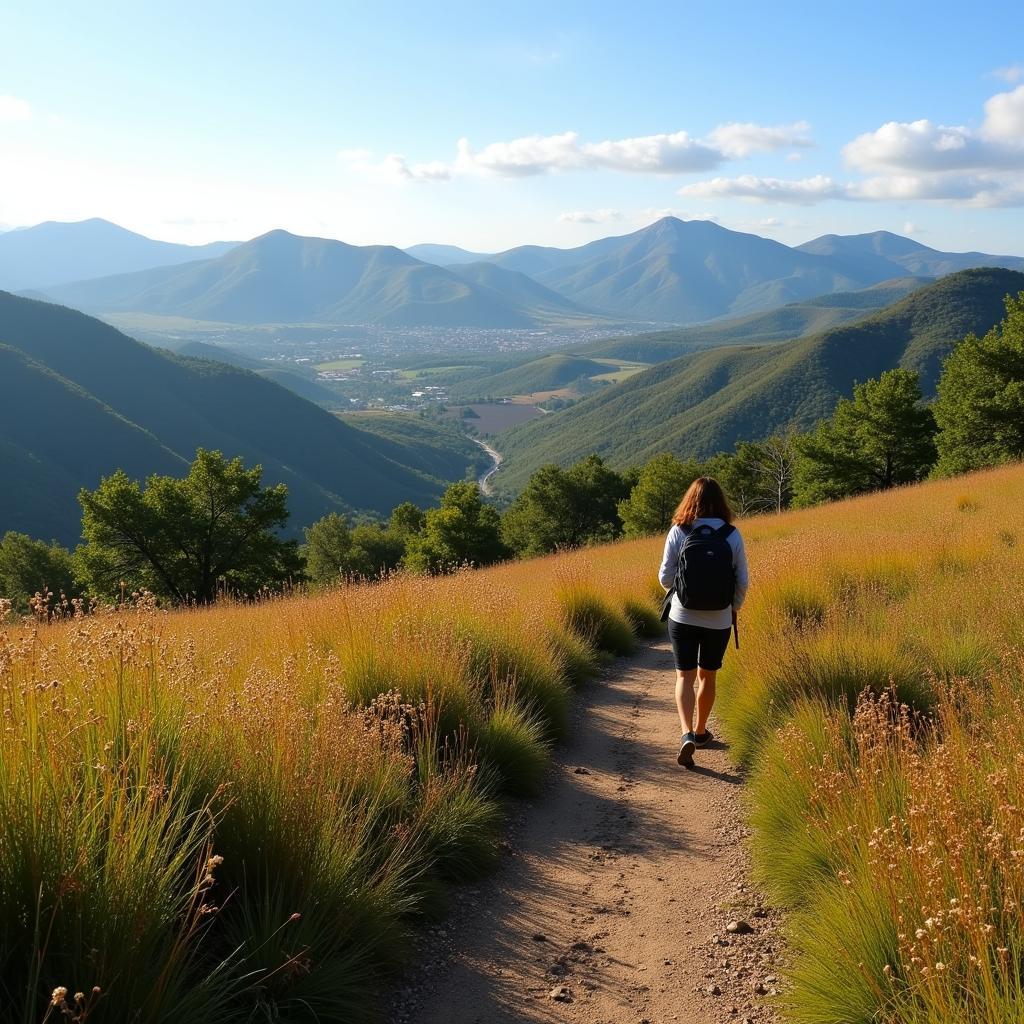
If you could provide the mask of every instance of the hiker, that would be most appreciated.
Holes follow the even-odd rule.
[[[668,617],[668,629],[676,667],[676,703],[683,730],[677,760],[681,766],[692,767],[696,747],[705,747],[713,738],[706,725],[715,699],[716,672],[721,668],[727,646],[748,587],[748,568],[742,536],[732,524],[733,515],[720,484],[711,477],[699,477],[690,485],[673,515],[673,524],[667,536],[658,580],[667,591],[662,618]]]

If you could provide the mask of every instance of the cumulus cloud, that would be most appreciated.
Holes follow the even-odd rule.
[[[808,147],[812,145],[809,135],[811,126],[803,120],[789,125],[772,127],[749,123],[729,123],[716,127],[708,136],[707,140],[710,145],[731,159],[743,159],[756,152],[773,151],[791,147]]]
[[[32,109],[28,101],[11,95],[0,95],[0,122],[21,122],[30,120],[32,116]]]
[[[343,150],[338,156],[355,169],[393,180],[437,181],[459,174],[519,178],[576,170],[611,170],[629,173],[664,175],[713,170],[726,161],[743,159],[755,153],[810,146],[809,127],[804,121],[789,125],[766,126],[749,123],[731,123],[718,126],[703,139],[682,131],[591,142],[585,141],[573,130],[551,135],[532,135],[490,144],[475,150],[467,138],[458,139],[455,158],[449,163],[438,161],[411,165],[402,157],[393,154],[375,163],[365,151]]]
[[[1013,145],[1018,153],[1024,152],[1024,84],[1011,91],[995,95],[985,102],[985,118],[982,128],[982,133],[991,140],[1005,140],[1007,144]]]
[[[847,187],[822,174],[798,180],[743,175],[735,178],[720,177],[684,186],[678,189],[678,194],[689,198],[712,199],[740,198],[758,201],[809,204],[826,199],[846,198]]]
[[[619,221],[623,218],[621,211],[614,209],[600,209],[592,211],[567,211],[560,214],[556,220],[560,223],[597,224]]]
[[[1024,84],[1011,91],[997,94],[986,101],[984,119],[979,131],[961,126],[943,126],[926,119],[909,122],[889,122],[874,131],[860,135],[844,147],[843,154],[849,164],[862,169],[905,172],[982,171],[989,170],[1024,169]]]
[[[682,187],[677,191],[681,196],[703,199],[739,199],[757,202],[808,205],[828,200],[871,201],[903,201],[926,200],[952,202],[981,207],[1006,207],[1024,205],[1024,183],[1018,179],[987,175],[937,175],[883,175],[845,183],[823,175],[793,180],[746,175],[735,178],[720,177]]]
[[[689,198],[712,199],[738,198],[744,200],[805,205],[828,200],[873,201],[933,201],[980,207],[1007,207],[1024,205],[1024,85],[991,96],[984,106],[984,115],[979,128],[943,125],[924,118],[910,122],[890,121],[873,131],[860,134],[842,149],[847,165],[867,174],[862,179],[845,182],[823,175],[793,179],[745,175],[733,178],[717,177],[684,186],[678,193]]]

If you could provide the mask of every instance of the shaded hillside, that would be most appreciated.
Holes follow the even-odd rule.
[[[460,326],[526,328],[547,322],[547,310],[484,285],[446,269],[420,262],[394,246],[353,246],[335,240],[299,237],[278,229],[243,244],[221,258],[194,264],[81,282],[47,291],[54,299],[77,308],[106,313],[126,311],[179,316],[231,323],[377,323],[395,326]],[[556,304],[569,309],[569,304],[555,296]]]
[[[216,242],[200,246],[189,246],[151,239],[101,219],[95,218],[79,222],[46,222],[0,235],[0,289],[15,291],[44,288],[68,282],[218,257],[235,246],[235,242]]]
[[[639,362],[656,363],[697,350],[724,345],[758,343],[788,340],[863,317],[898,300],[929,282],[928,278],[900,278],[854,292],[837,292],[743,317],[689,327],[600,340],[573,347],[570,351],[574,355],[632,360]]]
[[[483,450],[451,421],[431,419],[415,414],[371,412],[343,416],[346,422],[378,438],[382,449],[389,457],[402,464],[435,478],[455,481],[466,477],[468,472],[475,477],[477,470],[490,465],[490,460]]]
[[[737,440],[761,438],[788,426],[804,429],[831,412],[838,397],[849,394],[854,385],[897,365],[920,371],[925,395],[933,394],[942,359],[967,332],[985,332],[1004,316],[1003,297],[1024,290],[1024,273],[987,268],[953,274],[860,321],[783,344],[723,347],[690,354],[654,367],[572,407],[520,426],[503,437],[502,450],[506,457],[496,483],[506,490],[519,489],[534,470],[547,461],[567,465],[595,451],[619,466],[645,461],[661,451],[706,456],[732,447]]]
[[[356,428],[255,373],[221,363],[180,357],[140,344],[103,323],[72,310],[0,293],[0,459],[5,485],[0,491],[0,533],[11,528],[72,543],[78,534],[80,512],[75,497],[80,486],[94,487],[102,476],[122,467],[133,476],[183,472],[198,447],[214,448],[264,466],[266,481],[287,483],[294,530],[332,509],[365,509],[386,513],[405,499],[425,504],[437,500],[445,482],[417,468],[429,454],[430,443],[411,465],[400,461],[408,447]],[[467,462],[452,478],[463,478]]]
[[[453,401],[463,401],[479,398],[493,397],[497,398],[559,389],[583,377],[589,377],[608,372],[612,367],[592,360],[565,354],[553,354],[530,360],[519,365],[493,374],[476,375],[468,380],[452,385],[450,394]]]

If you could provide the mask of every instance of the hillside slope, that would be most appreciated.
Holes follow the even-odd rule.
[[[182,473],[198,447],[215,448],[263,466],[266,482],[288,484],[292,528],[297,530],[331,509],[364,509],[386,513],[405,499],[425,504],[437,500],[445,481],[419,469],[431,455],[435,442],[428,438],[409,463],[411,438],[401,442],[360,430],[255,373],[221,363],[180,357],[140,344],[99,321],[69,309],[0,293],[0,460],[5,486],[0,489],[0,533],[11,528],[72,543],[79,533],[78,488],[96,486],[100,478],[120,467],[139,479],[153,473]],[[468,459],[451,478],[461,479],[470,463]]]
[[[875,281],[850,276],[825,256],[801,252],[760,236],[731,231],[709,221],[683,221],[669,216],[629,235],[597,241],[573,250],[546,250],[528,246],[493,256],[490,262],[529,274],[545,285],[589,307],[665,322],[689,323],[766,308],[831,291],[857,289]]]
[[[863,317],[894,302],[930,282],[929,278],[906,277],[883,282],[855,292],[836,292],[739,318],[665,331],[651,332],[584,343],[569,350],[570,354],[600,358],[614,358],[651,363],[661,362],[696,350],[725,345],[759,343],[789,340]]]
[[[731,449],[737,440],[761,438],[786,427],[806,428],[831,411],[838,397],[850,394],[853,384],[900,365],[921,372],[924,392],[932,395],[943,358],[966,333],[986,331],[1004,316],[1003,297],[1024,290],[1024,274],[1002,269],[966,270],[941,280],[864,319],[788,343],[743,347],[724,347],[690,354],[654,367],[569,408],[515,428],[502,437],[505,461],[496,478],[499,488],[518,490],[534,470],[547,461],[567,465],[596,451],[618,467],[645,461],[661,451],[703,456]]]
[[[567,354],[552,354],[533,359],[516,366],[494,373],[480,373],[468,380],[454,384],[449,388],[452,401],[462,401],[489,397],[498,398],[559,389],[581,378],[609,372],[610,367],[592,360]]]
[[[198,246],[183,245],[151,239],[98,218],[77,222],[46,222],[0,235],[0,289],[15,291],[46,288],[72,281],[137,271],[221,256],[235,246],[235,242],[216,242]]]
[[[849,273],[859,276],[885,275],[894,277],[904,274],[938,277],[966,269],[988,266],[1024,271],[1024,258],[975,252],[949,253],[933,249],[909,238],[886,231],[845,236],[832,234],[822,236],[796,247],[801,251],[828,257],[843,265]]]
[[[560,314],[576,307],[554,295],[540,307],[523,294],[523,283],[517,281],[517,294],[506,295],[493,286],[476,282],[472,270],[461,274],[419,261],[391,246],[354,246],[328,239],[300,237],[278,229],[238,246],[225,256],[184,267],[170,267],[76,283],[48,290],[47,294],[55,300],[84,310],[109,313],[128,311],[234,323],[377,323],[395,326],[456,326],[526,328],[547,322],[551,304]]]

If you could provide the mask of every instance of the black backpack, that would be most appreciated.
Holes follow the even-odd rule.
[[[696,610],[722,610],[732,605],[735,589],[734,553],[728,538],[735,528],[729,523],[717,528],[703,524],[698,526],[682,527],[685,537],[678,560],[674,584],[675,593],[683,607]]]

